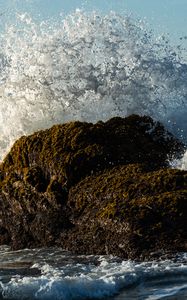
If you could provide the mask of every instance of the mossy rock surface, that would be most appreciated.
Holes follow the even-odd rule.
[[[132,115],[126,118],[121,118],[117,117],[110,120],[105,123],[99,121],[97,124],[78,122],[72,122],[61,125],[56,125],[49,129],[35,133],[29,136],[24,136],[17,141],[15,143],[1,166],[2,172],[6,174],[12,170],[20,177],[24,176],[25,168],[32,168],[32,171],[28,170],[38,181],[37,186],[41,180],[43,186],[45,180],[48,183],[53,175],[62,183],[70,187],[89,175],[113,166],[131,163],[140,163],[145,162],[153,166],[159,166],[166,165],[168,157],[181,152],[183,147],[181,143],[170,135],[159,122],[154,122],[151,118],[144,116]],[[37,181],[33,178],[27,176],[29,181]],[[38,170],[39,175],[33,169]]]
[[[141,256],[148,257],[153,250],[161,247],[166,251],[185,250],[187,219],[186,207],[187,195],[186,172],[168,169],[168,158],[179,155],[183,152],[184,146],[169,133],[164,128],[160,123],[154,122],[150,117],[133,115],[127,118],[114,118],[106,122],[91,123],[73,122],[61,125],[56,125],[49,129],[37,132],[29,136],[25,136],[16,141],[11,150],[0,166],[0,244],[8,243],[15,249],[30,247],[59,245],[77,253],[86,254],[104,254],[108,253],[125,257],[137,258]]]
[[[118,166],[94,176],[88,177],[82,181],[70,190],[69,197],[67,205],[71,208],[73,224],[78,224],[74,229],[74,236],[69,236],[72,243],[71,247],[76,250],[91,253],[93,244],[97,244],[97,251],[101,250],[103,247],[100,237],[91,240],[85,236],[90,236],[90,228],[100,228],[108,252],[128,258],[147,257],[152,253],[160,250],[169,251],[187,251],[187,171],[183,171],[165,168],[153,171],[145,165],[135,164],[131,164],[127,166]],[[89,243],[84,244],[79,248],[79,239],[83,239],[83,235],[86,241],[89,240]],[[62,234],[63,242],[68,244],[67,236]]]

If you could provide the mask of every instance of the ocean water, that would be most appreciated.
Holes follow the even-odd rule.
[[[183,141],[187,142],[187,64],[180,46],[176,47],[170,45],[169,39],[165,35],[157,36],[140,20],[112,12],[106,15],[94,12],[85,13],[79,9],[70,15],[60,17],[56,20],[35,22],[28,13],[17,13],[14,22],[10,22],[0,34],[0,161],[6,155],[14,141],[21,136],[32,133],[37,130],[47,128],[54,124],[74,120],[93,122],[100,120],[106,120],[114,116],[127,116],[132,113],[147,114],[160,121],[175,135]],[[6,246],[0,248],[0,299],[18,300],[25,299],[61,300],[82,299],[113,299],[117,300],[128,299],[152,300],[163,299],[187,299],[187,254],[181,254],[172,259],[142,262],[126,261],[110,256],[75,256],[68,252],[54,248],[12,251]],[[179,161],[171,160],[171,166],[187,170],[187,151],[183,157]]]
[[[124,261],[118,258],[110,256],[75,256],[70,253],[58,248],[28,249],[17,251],[12,251],[6,246],[0,248],[0,299],[22,300],[39,299],[46,300],[101,299],[107,300],[142,299],[152,300],[165,299],[186,299],[187,295],[187,255],[183,254],[170,260],[165,260],[144,262]]]

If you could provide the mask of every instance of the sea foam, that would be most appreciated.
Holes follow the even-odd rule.
[[[161,299],[167,296],[175,295],[182,289],[187,289],[186,281],[187,273],[186,254],[182,254],[173,260],[155,261],[143,262],[123,261],[118,258],[110,256],[84,256],[74,255],[59,248],[45,248],[41,249],[28,249],[16,251],[12,251],[5,249],[0,250],[1,255],[0,262],[0,291],[1,299],[28,300],[33,299],[52,300],[65,300],[108,299],[109,296],[116,300],[129,299]],[[32,269],[34,273],[31,275]]]

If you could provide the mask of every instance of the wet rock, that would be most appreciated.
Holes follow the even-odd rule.
[[[72,223],[76,224],[72,236],[64,232],[61,234],[62,244],[78,253],[110,253],[128,258],[150,257],[151,253],[155,253],[161,251],[185,251],[187,238],[187,171],[183,171],[166,168],[159,169],[154,171],[149,169],[146,165],[132,164],[125,166],[118,166],[94,176],[87,177],[70,190],[67,204],[71,210]]]
[[[132,115],[127,118],[114,118],[106,122],[91,123],[73,122],[61,125],[56,125],[49,129],[37,132],[29,136],[25,136],[16,141],[11,150],[0,166],[0,244],[8,243],[15,249],[29,247],[59,245],[77,253],[110,254],[134,258],[146,257],[155,252],[161,247],[168,251],[183,250],[186,243],[186,193],[186,172],[168,169],[168,159],[174,156],[180,156],[184,148],[182,144],[164,129],[162,125],[145,116]]]
[[[132,115],[127,118],[116,117],[111,119],[105,123],[99,121],[97,124],[78,122],[72,122],[61,125],[56,125],[47,130],[37,132],[29,136],[24,136],[16,142],[2,164],[1,169],[6,174],[13,170],[20,178],[24,177],[32,185],[39,185],[38,189],[43,189],[53,176],[64,186],[69,187],[75,184],[85,177],[95,172],[100,171],[113,166],[131,163],[141,163],[145,162],[153,167],[167,165],[168,157],[181,152],[183,147],[181,143],[170,135],[159,122],[155,122],[149,117],[141,117],[137,115]]]

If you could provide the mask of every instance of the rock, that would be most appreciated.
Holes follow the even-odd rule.
[[[25,178],[32,186],[37,185],[39,190],[45,189],[52,177],[56,177],[60,184],[69,188],[87,176],[95,172],[100,171],[113,166],[131,163],[146,163],[153,166],[160,166],[167,165],[168,157],[181,152],[183,148],[182,144],[168,133],[159,122],[154,122],[151,118],[132,115],[127,118],[114,118],[105,123],[99,122],[94,125],[92,123],[74,122],[61,125],[56,125],[49,129],[35,133],[29,136],[24,136],[16,142],[2,164],[1,169],[6,174],[13,170],[19,178]]]
[[[145,165],[135,164],[124,166],[118,166],[94,176],[87,177],[74,187],[70,189],[67,205],[71,208],[71,219],[75,226],[73,230],[73,235],[65,232],[61,233],[61,243],[68,248],[78,253],[89,253],[107,254],[103,245],[107,246],[108,253],[128,258],[149,257],[151,252],[168,251],[185,251],[187,239],[187,171],[183,171],[165,168],[153,171]]]
[[[74,252],[84,254],[111,254],[133,258],[148,257],[152,253],[158,252],[159,246],[167,251],[184,250],[183,244],[187,243],[185,234],[186,228],[186,172],[168,169],[168,159],[173,156],[179,156],[183,152],[184,146],[169,133],[164,128],[160,123],[154,122],[150,117],[133,115],[126,118],[114,118],[106,122],[99,122],[95,124],[79,122],[72,122],[61,125],[56,125],[47,130],[37,132],[29,136],[24,136],[15,142],[11,150],[0,166],[0,244],[7,243],[15,249],[30,247],[60,245]]]

